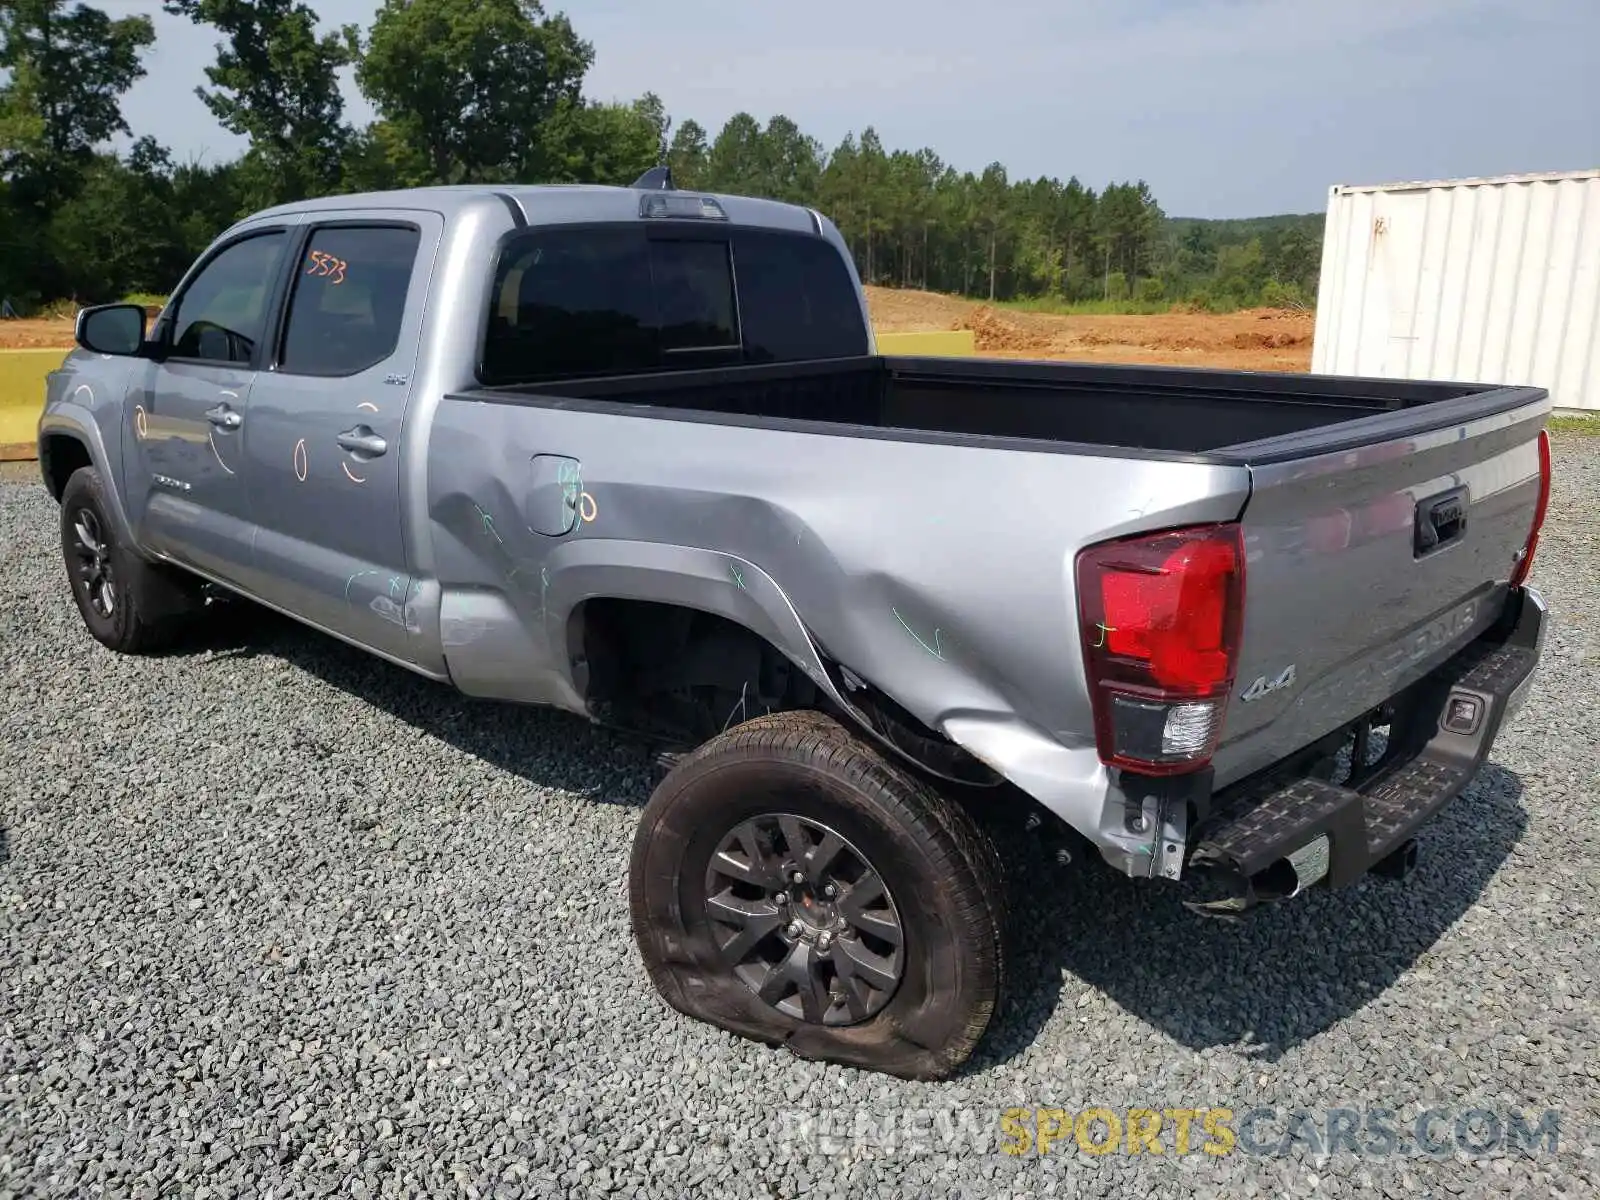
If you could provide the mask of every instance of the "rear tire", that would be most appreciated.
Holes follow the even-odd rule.
[[[92,466],[75,470],[65,486],[60,501],[62,548],[72,593],[86,628],[95,639],[114,651],[130,654],[151,653],[168,647],[183,631],[186,618],[193,618],[203,606],[200,584],[141,558],[118,538],[100,476]]]
[[[633,931],[652,981],[670,1004],[686,1015],[811,1058],[920,1079],[945,1078],[970,1057],[998,1006],[1002,981],[1003,884],[992,844],[963,810],[824,716],[784,713],[757,718],[714,738],[676,766],[652,794],[636,835],[629,872]]]

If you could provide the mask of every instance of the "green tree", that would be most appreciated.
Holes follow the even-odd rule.
[[[10,68],[10,80],[0,86],[0,299],[22,306],[40,298],[42,290],[47,287],[50,261],[42,244],[41,229],[49,211],[42,195],[45,181],[36,175],[31,178],[22,175],[30,166],[36,173],[49,162],[45,146],[45,120],[37,102],[36,73],[30,62],[23,60]]]
[[[852,251],[856,251],[858,220],[863,209],[858,202],[857,192],[861,185],[858,176],[858,151],[854,135],[848,135],[828,157],[819,185],[818,206],[830,214]],[[855,253],[858,270],[862,267],[860,255]]]
[[[5,186],[4,237],[5,270],[0,270],[0,288],[19,299],[57,297],[74,288],[70,268],[78,264],[65,262],[51,226],[101,170],[94,151],[115,134],[129,132],[120,110],[120,96],[145,73],[141,54],[154,41],[153,23],[141,15],[112,20],[104,11],[81,3],[69,7],[60,0],[0,0],[0,180]]]
[[[36,240],[32,235],[30,215],[19,208],[13,197],[10,184],[0,178],[0,301],[9,301],[14,307],[25,306],[37,297],[31,278]]]
[[[213,88],[196,87],[196,93],[225,129],[250,139],[245,168],[249,182],[251,208],[335,191],[352,132],[345,122],[337,72],[356,61],[359,51],[358,29],[352,24],[319,36],[317,14],[300,0],[165,0],[165,11],[215,28],[225,39],[217,48],[217,61],[204,71]]]
[[[761,194],[782,201],[805,204],[814,203],[820,181],[823,151],[819,142],[803,133],[791,119],[781,115],[772,117],[760,133],[757,146]]]
[[[416,149],[402,164],[405,183],[440,183],[537,180],[547,168],[542,128],[564,105],[579,104],[581,79],[594,58],[591,45],[579,39],[565,15],[546,17],[538,0],[385,0],[368,34],[367,49],[355,72],[359,86],[391,133],[392,143]]]
[[[667,119],[659,98],[651,94],[629,104],[583,102],[561,104],[542,128],[543,181],[549,182],[587,182],[616,185],[629,185],[645,171],[662,161]]]
[[[0,167],[13,174],[30,162],[39,162],[47,155],[46,120],[39,98],[38,71],[30,61],[23,59],[8,65],[9,80],[0,86]]]
[[[995,161],[985,168],[978,185],[978,201],[987,247],[988,300],[998,299],[997,290],[1000,244],[1003,230],[1007,228],[1007,214],[1010,186],[1004,166]]]
[[[1297,225],[1287,229],[1277,240],[1273,256],[1272,273],[1275,278],[1306,292],[1315,293],[1320,272],[1321,240]]]
[[[398,126],[379,119],[353,134],[344,157],[343,188],[348,191],[381,191],[432,182],[429,160],[423,149],[406,138]]]
[[[62,0],[6,0],[0,9],[0,119],[0,172],[17,183],[17,194],[24,203],[47,204],[66,198],[75,188],[74,170],[86,165],[95,147],[129,128],[121,115],[120,98],[145,72],[141,53],[155,41],[151,18],[140,14],[113,20],[103,11],[81,3],[68,8]]]
[[[1219,249],[1214,284],[1215,293],[1227,302],[1237,305],[1247,305],[1257,302],[1262,288],[1268,278],[1268,269],[1262,243],[1258,237],[1244,244],[1225,246]]]
[[[666,158],[676,184],[679,188],[694,189],[705,188],[709,173],[709,149],[705,129],[692,119],[681,124],[671,138]]]
[[[710,147],[707,163],[707,190],[760,195],[764,187],[760,123],[748,112],[739,112],[729,119]]]
[[[178,215],[171,203],[172,195],[164,152],[143,138],[126,161],[109,154],[96,155],[85,167],[81,189],[54,211],[48,227],[49,248],[60,265],[60,280],[67,294],[82,303],[114,300],[131,291],[168,290],[187,262],[174,252],[179,246]]]
[[[1096,216],[1098,248],[1103,256],[1106,298],[1116,298],[1110,286],[1111,274],[1120,273],[1125,279],[1124,290],[1142,275],[1151,274],[1158,243],[1162,214],[1147,186],[1141,181],[1136,184],[1121,184],[1108,187],[1100,196]]]
[[[1321,243],[1321,214],[1226,220],[1168,219],[1144,181],[1111,182],[1099,192],[1072,176],[1013,179],[999,162],[977,173],[952,169],[932,150],[889,149],[870,125],[827,151],[787,116],[738,113],[713,135],[692,119],[675,126],[655,94],[630,102],[596,102],[580,92],[593,52],[562,14],[548,16],[537,0],[384,0],[362,48],[355,29],[320,32],[310,0],[161,0],[224,35],[201,95],[222,124],[248,138],[247,152],[233,163],[175,165],[156,143],[144,138],[121,160],[102,151],[107,136],[124,130],[115,100],[140,73],[139,51],[150,42],[147,20],[112,21],[97,10],[59,0],[0,0],[0,288],[21,297],[107,293],[121,287],[164,287],[206,242],[244,210],[340,188],[370,190],[436,183],[525,181],[628,183],[656,162],[668,162],[680,187],[764,196],[817,208],[837,222],[863,280],[1005,299],[1038,297],[1138,303],[1303,304],[1315,295]],[[345,126],[337,72],[350,62],[378,117],[360,132]],[[129,212],[146,214],[137,230],[126,222]]]

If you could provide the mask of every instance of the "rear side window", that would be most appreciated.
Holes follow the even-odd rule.
[[[746,362],[792,361],[866,355],[869,340],[857,293],[842,258],[832,245],[819,239],[755,230],[736,230],[733,241]]]
[[[280,359],[281,372],[319,376],[347,376],[366,370],[391,357],[396,349],[420,239],[416,228],[393,226],[338,226],[313,229],[293,284]]]
[[[856,293],[842,259],[828,243],[807,235],[739,231],[712,237],[660,232],[650,237],[642,226],[634,224],[583,229],[542,229],[514,239],[503,252],[494,279],[491,310],[480,375],[484,383],[499,384],[667,369],[864,355],[868,339]]]
[[[482,374],[485,382],[504,383],[586,374],[609,374],[657,368],[661,356],[647,245],[641,231],[629,227],[577,230],[545,230],[516,240],[503,252],[494,285],[494,306],[486,339]]]

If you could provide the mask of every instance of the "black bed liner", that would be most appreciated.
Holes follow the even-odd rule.
[[[1478,384],[1178,368],[979,359],[867,357],[560,380],[478,389],[468,398],[564,406],[570,401],[616,411],[645,410],[649,415],[734,423],[833,425],[843,433],[902,434],[1097,447],[1238,463],[1246,446],[1252,462],[1370,442],[1508,410],[1542,399],[1542,390]],[[1329,426],[1352,426],[1349,438],[1330,437]]]

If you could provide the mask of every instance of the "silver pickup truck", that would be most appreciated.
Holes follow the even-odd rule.
[[[1002,981],[1005,893],[991,816],[1061,837],[1059,855],[1174,888],[1199,912],[1233,917],[1304,890],[1408,873],[1418,828],[1466,786],[1530,684],[1547,609],[1527,581],[1549,492],[1548,394],[1527,387],[878,355],[858,277],[840,232],[817,211],[757,199],[682,192],[658,172],[632,188],[469,186],[326,198],[263,211],[226,230],[186,275],[152,326],[129,304],[85,308],[38,428],[43,481],[60,504],[64,563],[86,627],[105,647],[136,654],[163,646],[224,593],[245,597],[471,696],[554,706],[654,739],[676,756],[642,814],[629,875],[633,930],[651,979],[681,1012],[801,1054],[917,1078],[947,1075],[969,1056],[995,1013]]]

